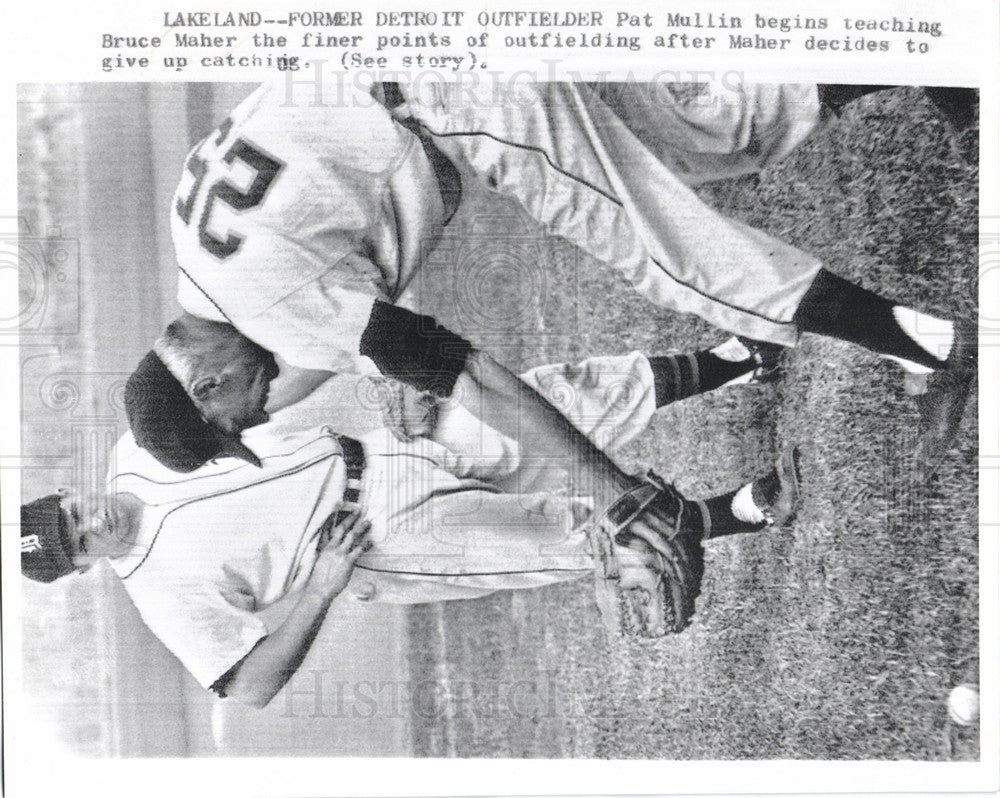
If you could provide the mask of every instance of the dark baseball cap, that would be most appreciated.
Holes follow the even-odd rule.
[[[58,494],[52,494],[21,506],[21,569],[24,576],[36,581],[48,583],[78,570],[73,562],[68,530],[64,521],[60,503],[62,497]]]
[[[236,457],[260,467],[260,460],[242,442],[239,435],[228,435],[205,420],[178,380],[173,375],[154,351],[149,351],[126,382],[124,401],[130,427],[137,444],[152,454],[161,464],[174,471],[187,473],[220,456]]]

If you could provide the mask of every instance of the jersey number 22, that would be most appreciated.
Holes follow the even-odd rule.
[[[200,246],[221,260],[229,257],[238,251],[245,237],[228,230],[225,240],[218,239],[209,229],[215,202],[219,201],[236,211],[242,211],[255,207],[261,203],[270,186],[284,167],[283,163],[267,155],[243,138],[238,138],[221,156],[221,161],[230,166],[237,160],[254,172],[248,188],[242,189],[224,178],[218,179],[208,188],[197,228]],[[210,145],[208,137],[189,157],[185,166],[195,179],[187,198],[177,198],[176,212],[185,225],[190,225],[192,214],[209,170],[209,154],[205,151],[210,148],[220,153],[232,126],[232,121],[228,119],[219,127],[219,133]]]

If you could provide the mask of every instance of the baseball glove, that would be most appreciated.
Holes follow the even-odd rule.
[[[701,532],[687,529],[684,500],[677,491],[650,471],[641,483],[624,494],[588,527],[595,564],[595,590],[597,603],[606,629],[612,637],[621,635],[654,638],[683,631],[692,618],[704,570]]]
[[[415,438],[431,434],[437,424],[439,399],[431,393],[423,392],[395,379],[383,377],[372,377],[378,397],[379,408],[385,425],[397,439],[405,443],[412,442]]]

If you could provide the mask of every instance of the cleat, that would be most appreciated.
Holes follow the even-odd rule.
[[[775,382],[783,376],[784,370],[784,361],[787,348],[777,344],[759,341],[743,337],[737,336],[738,341],[748,350],[755,364],[749,380],[750,384],[765,384]]]
[[[977,371],[978,357],[977,330],[973,324],[959,322],[955,327],[955,337],[952,349],[943,367],[930,376],[926,393],[916,398],[920,414],[919,437],[914,456],[921,476],[926,479],[933,475],[956,437]]]
[[[796,516],[801,493],[799,464],[800,454],[798,447],[792,447],[781,454],[771,474],[753,483],[754,501],[764,514],[765,518],[764,523],[765,527],[781,528],[792,522]]]
[[[934,106],[945,122],[951,134],[958,137],[975,124],[979,114],[979,97],[977,89],[967,88],[943,87],[924,87],[923,92],[925,96]]]

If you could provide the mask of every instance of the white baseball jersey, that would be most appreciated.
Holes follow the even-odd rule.
[[[117,443],[108,482],[108,494],[132,493],[144,506],[134,552],[111,562],[147,625],[206,688],[247,653],[268,632],[255,612],[305,583],[314,561],[316,538],[324,521],[338,508],[346,482],[346,471],[336,439],[328,430],[316,429],[277,442],[261,455],[262,469],[233,458],[222,458],[185,475],[164,468],[127,434]]]
[[[392,302],[412,278],[426,244],[439,235],[444,209],[433,171],[417,138],[396,123],[368,94],[348,89],[323,108],[307,102],[285,104],[282,86],[264,85],[237,107],[224,123],[189,154],[171,211],[171,230],[180,271],[178,300],[186,310],[201,317],[233,323],[244,334],[297,367],[351,372],[359,361],[358,344],[376,298]]]
[[[339,443],[328,426],[284,434],[277,421],[245,432],[262,465],[261,469],[234,458],[221,458],[185,475],[168,470],[125,434],[114,451],[108,493],[132,493],[143,505],[135,548],[111,562],[147,625],[207,688],[251,650],[269,632],[257,611],[302,587],[312,571],[321,524],[341,507],[347,479]],[[371,526],[372,549],[361,557],[344,597],[398,603],[415,603],[481,596],[499,589],[530,588],[591,574],[592,563],[580,525],[590,514],[589,499],[558,494],[558,478],[551,493],[503,494],[492,482],[515,471],[520,458],[515,443],[480,425],[476,437],[468,436],[475,420],[459,407],[441,416],[445,434],[463,442],[457,454],[432,440],[401,444],[385,429],[363,437],[366,461],[359,499]],[[549,396],[581,431],[612,449],[630,441],[646,427],[655,409],[652,373],[645,357],[635,354],[621,358],[596,358],[577,366],[547,365],[524,376],[528,384]]]

